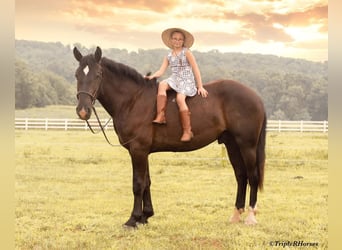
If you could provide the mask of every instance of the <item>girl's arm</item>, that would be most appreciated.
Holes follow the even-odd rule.
[[[149,76],[146,76],[146,78],[150,79],[157,78],[161,77],[163,75],[167,68],[169,64],[169,63],[166,56],[165,56],[163,60],[162,64],[159,70],[156,71],[156,72]]]
[[[190,50],[187,50],[185,54],[187,59],[188,60],[190,65],[192,68],[196,82],[198,91],[198,94],[202,96],[203,97],[207,97],[208,93],[207,90],[204,89],[201,77],[201,74],[199,69],[195,58],[191,52]]]

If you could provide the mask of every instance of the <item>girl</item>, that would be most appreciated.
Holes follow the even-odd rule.
[[[164,80],[159,83],[157,98],[157,116],[152,122],[158,124],[166,124],[165,112],[167,101],[167,90],[172,89],[177,92],[176,100],[179,110],[183,133],[181,141],[186,142],[190,141],[193,136],[191,129],[190,118],[190,112],[185,100],[187,96],[193,96],[197,93],[203,97],[207,97],[208,93],[203,87],[201,75],[194,56],[189,49],[194,44],[194,38],[191,33],[183,29],[177,28],[170,28],[162,32],[162,39],[166,46],[170,48],[171,50],[168,55],[164,57],[162,64],[159,70],[153,74],[145,77],[148,79],[158,78],[163,75],[168,66],[170,66],[172,73],[170,77]]]

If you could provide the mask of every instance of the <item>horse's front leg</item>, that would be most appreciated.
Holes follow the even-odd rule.
[[[144,224],[148,223],[148,218],[154,215],[154,212],[152,202],[150,189],[151,183],[150,175],[149,170],[149,164],[147,160],[147,170],[146,183],[145,188],[143,194],[143,215],[141,218],[140,223]]]
[[[130,151],[132,163],[133,171],[133,189],[134,199],[133,210],[129,219],[123,226],[130,227],[136,227],[138,222],[139,224],[143,218],[143,198],[145,190],[147,184],[148,170],[148,154],[143,152],[139,150]]]

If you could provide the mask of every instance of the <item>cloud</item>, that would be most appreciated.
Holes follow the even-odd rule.
[[[74,27],[77,29],[92,35],[97,38],[98,41],[96,45],[107,45],[104,47],[121,48],[126,48],[131,49],[136,47],[141,48],[149,49],[150,48],[163,47],[161,41],[159,32],[132,31],[123,29],[120,28],[119,24],[108,25],[108,26],[93,24],[88,24],[86,25],[82,24],[78,24]],[[86,40],[82,42],[87,42]]]
[[[274,23],[265,15],[258,14],[254,13],[250,13],[241,15],[238,15],[234,13],[225,13],[225,17],[230,20],[235,20],[240,22],[241,27],[240,32],[245,39],[252,39],[261,42],[275,41],[288,42],[293,41],[293,38],[287,34],[285,31],[274,26]]]
[[[106,47],[126,48],[130,50],[158,48],[165,48],[159,36],[163,29],[177,26],[185,28],[194,33],[196,40],[194,49],[208,50],[217,48],[223,51],[237,50],[259,51],[262,45],[263,52],[275,53],[275,48],[282,48],[288,46],[297,50],[318,47],[323,51],[324,44],[317,41],[327,41],[328,25],[328,0],[303,0],[299,1],[285,0],[241,0],[237,1],[217,0],[204,1],[200,0],[159,0],[81,0],[16,0],[16,38],[25,39],[35,39],[52,41],[56,40],[69,43],[76,41],[86,45],[94,44]]]
[[[241,31],[246,39],[254,39],[259,42],[266,42],[272,40],[280,42],[289,42],[294,41],[295,38],[288,34],[285,29],[280,27],[305,27],[316,24],[318,28],[317,32],[327,32],[327,22],[328,6],[319,6],[310,8],[305,11],[299,11],[282,14],[271,12],[267,12],[259,14],[254,12],[252,13],[237,14],[234,12],[226,12],[224,16],[226,20],[241,22]]]
[[[71,13],[80,12],[87,16],[92,17],[103,17],[107,18],[113,16],[113,14],[121,12],[128,12],[133,10],[136,12],[144,12],[148,11],[159,12],[164,13],[175,7],[179,4],[177,0],[173,1],[163,0],[156,1],[152,0],[119,0],[115,1],[111,0],[70,0],[70,7],[66,11]]]
[[[280,23],[285,26],[307,26],[312,24],[316,24],[316,23],[324,25],[327,24],[328,14],[328,6],[317,6],[319,7],[314,7],[305,11],[298,12],[294,12],[286,14],[280,15],[282,14],[271,14],[270,19],[271,22],[275,22]]]
[[[220,32],[196,32],[194,34],[196,38],[196,42],[195,46],[196,48],[197,44],[202,47],[208,46],[209,47],[217,46],[230,45],[228,46],[236,45],[240,43],[245,39],[242,34],[232,34]]]

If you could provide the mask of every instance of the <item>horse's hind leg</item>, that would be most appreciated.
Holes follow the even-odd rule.
[[[250,188],[250,192],[249,209],[247,218],[245,219],[245,223],[249,225],[253,225],[257,223],[256,216],[255,218],[256,212],[257,195],[258,189],[259,179],[258,170],[256,164],[256,147],[247,147],[245,148],[240,148],[241,153],[246,167],[248,180]]]
[[[230,219],[230,222],[233,223],[239,222],[241,219],[241,214],[244,210],[246,197],[247,179],[247,174],[243,159],[242,158],[239,147],[235,140],[233,136],[226,132],[219,138],[219,143],[224,143],[226,147],[230,161],[233,167],[237,183],[237,192],[234,212]]]

